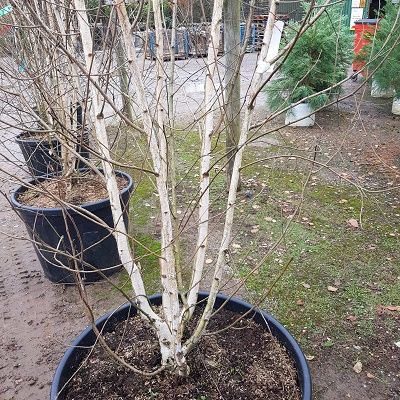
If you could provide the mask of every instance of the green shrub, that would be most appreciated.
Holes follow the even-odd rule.
[[[266,89],[268,106],[274,111],[284,108],[291,104],[329,88],[346,77],[348,68],[352,57],[352,35],[345,23],[345,18],[342,14],[342,5],[338,4],[329,7],[309,29],[300,36],[289,55],[283,63],[279,71],[279,77],[267,85]],[[324,105],[330,96],[339,92],[338,88],[319,94],[307,101],[314,109]],[[285,33],[288,41],[292,39],[300,29],[300,24],[292,22],[287,26]],[[311,12],[310,19],[318,12],[319,7]],[[308,5],[303,2],[303,7],[307,10]]]
[[[369,45],[365,47],[366,61],[370,60],[369,71],[373,71],[377,68],[376,72],[373,75],[375,81],[382,90],[388,90],[392,88],[395,90],[397,99],[400,97],[400,8],[399,4],[393,4],[388,1],[383,10],[384,17],[380,20],[378,29],[373,40]]]

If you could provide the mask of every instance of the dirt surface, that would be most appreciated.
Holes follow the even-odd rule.
[[[394,341],[399,339],[400,329],[400,316],[394,312],[377,310],[377,314],[374,323],[375,331],[373,337],[366,340],[355,335],[348,341],[339,346],[335,345],[330,348],[324,348],[319,344],[314,346],[311,352],[316,355],[315,359],[309,362],[314,383],[314,395],[316,399],[332,400],[337,399],[368,399],[375,400],[400,399],[400,352]],[[388,330],[383,323],[385,319],[389,319],[393,324],[393,329]],[[357,362],[361,363],[361,371],[355,372],[353,368]],[[349,321],[349,330],[355,330],[355,321]],[[315,343],[321,343],[323,338],[315,338]]]
[[[228,400],[253,399],[300,400],[300,390],[297,383],[297,373],[292,361],[283,347],[273,338],[269,332],[252,321],[240,320],[235,327],[218,334],[204,337],[188,357],[190,372],[189,378],[179,378],[175,373],[163,372],[151,379],[135,374],[117,364],[103,349],[101,345],[97,345],[89,357],[85,359],[77,373],[66,388],[66,400],[124,399],[145,400],[150,398],[167,400],[184,399],[201,399],[218,400],[222,398]],[[137,316],[119,324],[114,331],[104,335],[108,345],[130,364],[147,371],[153,371],[159,367],[161,358],[156,338],[150,333],[152,328]],[[237,314],[229,311],[221,311],[210,321],[209,330],[215,332],[238,320]],[[193,330],[196,326],[194,318],[189,329]]]
[[[400,203],[398,192],[400,185],[400,116],[391,115],[392,99],[382,99],[370,98],[368,87],[338,104],[330,106],[325,110],[317,113],[315,126],[311,128],[295,128],[285,127],[274,133],[255,142],[254,146],[274,146],[283,154],[291,153],[305,155],[316,149],[316,158],[320,163],[328,165],[330,169],[320,169],[327,182],[352,183],[369,191],[377,191],[384,193],[388,202],[395,209]],[[309,350],[311,374],[313,378],[314,398],[324,400],[349,399],[361,400],[365,399],[382,400],[400,399],[400,315],[398,311],[375,309],[374,331],[368,340],[356,334],[357,321],[348,321],[348,332],[352,339],[340,345],[335,345],[331,348],[321,345],[329,335],[327,331],[325,339],[313,336],[314,346]],[[345,93],[351,93],[359,84],[350,81],[346,83]],[[361,371],[355,372],[353,368],[358,361],[362,366]]]
[[[50,284],[44,277],[31,244],[27,239],[24,226],[13,211],[5,197],[0,195],[0,400],[43,400],[48,398],[50,381],[59,360],[73,338],[87,323],[75,288]],[[311,129],[286,129],[273,139],[283,145],[303,144],[310,147],[318,144],[325,149],[321,155],[322,159],[332,157],[333,167],[339,173],[345,172],[361,178],[371,187],[385,187],[399,185],[400,155],[400,119],[390,114],[390,100],[373,100],[368,97],[361,102],[351,97],[339,106],[339,111],[332,107],[316,116],[318,125]],[[315,398],[323,400],[351,399],[358,400],[372,399],[387,400],[400,398],[399,348],[393,344],[400,340],[399,321],[392,316],[394,329],[381,332],[377,323],[376,340],[360,344],[356,338],[346,346],[329,350],[315,347],[315,360],[310,361],[314,385]],[[1,138],[14,157],[2,148],[0,158],[0,184],[2,193],[8,193],[15,184],[1,169],[7,168],[8,173],[14,173],[23,178],[18,169],[22,157],[10,139],[18,133],[10,130],[9,136]],[[98,315],[109,310],[122,303],[123,299],[113,291],[111,295],[102,282],[88,287],[90,297],[96,308]],[[355,373],[350,366],[361,356],[368,360],[360,374]],[[264,115],[263,107],[259,107],[257,112],[258,120]],[[388,317],[377,313],[377,319]],[[355,84],[349,83],[349,90]],[[367,373],[374,376],[369,379]]]
[[[108,195],[105,183],[99,176],[92,174],[83,174],[70,179],[60,178],[45,181],[35,186],[35,189],[29,188],[18,196],[17,200],[21,203],[28,206],[40,208],[55,208],[64,206],[56,199],[61,198],[66,202],[75,205],[81,205],[99,200],[106,199]],[[117,184],[120,191],[127,186],[127,180],[122,177],[117,177]]]
[[[296,154],[307,155],[316,148],[316,159],[321,163],[328,164],[338,175],[342,173],[342,177],[331,174],[325,176],[330,180],[334,179],[349,178],[358,179],[363,186],[370,188],[395,186],[400,183],[400,116],[396,116],[391,113],[392,99],[370,98],[368,86],[361,88],[357,93],[317,113],[316,126],[308,128],[283,127],[283,116],[277,118],[273,126],[282,128],[278,131],[263,137],[252,143],[257,146],[277,146],[282,148],[282,153],[287,153],[291,150]],[[348,81],[345,85],[343,96],[351,94],[359,87],[359,83]],[[259,109],[256,113],[257,118],[260,122],[265,115],[261,115]]]

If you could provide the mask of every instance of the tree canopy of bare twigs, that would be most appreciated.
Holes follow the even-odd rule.
[[[274,79],[302,36],[331,6],[331,1],[311,1],[307,12],[277,56],[267,59],[277,10],[277,1],[272,0],[260,50],[247,90],[228,89],[238,77],[246,46],[239,43],[229,49],[233,54],[223,54],[222,38],[223,0],[217,0],[197,10],[201,23],[193,22],[188,2],[155,0],[132,2],[128,5],[122,0],[105,3],[81,0],[11,0],[12,12],[0,21],[12,27],[1,36],[2,52],[0,61],[2,108],[1,122],[4,126],[57,139],[62,145],[61,157],[62,173],[67,182],[64,192],[70,190],[77,173],[76,158],[95,171],[105,183],[112,210],[114,225],[110,231],[117,243],[121,263],[127,272],[132,286],[130,298],[156,331],[162,355],[161,369],[170,369],[181,376],[189,373],[186,356],[206,331],[216,297],[221,288],[224,274],[231,269],[231,253],[243,156],[249,143],[277,129],[268,124],[291,106],[278,107],[278,112],[266,112],[264,121],[255,123],[254,118],[255,101],[269,81]],[[119,167],[129,168],[137,174],[139,187],[142,179],[150,179],[158,198],[160,250],[157,254],[159,265],[163,308],[157,311],[150,306],[140,264],[135,255],[136,239],[126,230],[115,170]],[[184,140],[185,131],[199,129],[200,145],[192,149],[195,162],[187,169],[198,168],[198,182],[183,213],[177,195],[182,181],[189,178],[180,172],[181,163],[177,142]],[[190,72],[204,77],[204,84],[194,88],[203,97],[194,105],[176,94],[186,90],[187,78],[182,79],[182,68],[189,54],[204,56],[198,64],[200,70]],[[219,194],[224,204],[219,216],[210,211],[211,191],[218,175],[229,165],[231,173],[226,189]],[[195,329],[190,337],[184,338],[184,330],[196,307],[199,288],[204,281],[210,293]],[[136,162],[118,153],[118,135],[110,135],[109,128],[113,123],[129,128],[128,146],[139,155]],[[215,150],[219,139],[239,118],[241,123],[234,142],[226,151]],[[89,159],[82,158],[76,148],[85,131],[90,133]],[[191,257],[182,256],[181,238],[190,230],[196,232],[191,244]],[[307,97],[327,95],[350,78],[346,78]],[[211,247],[212,221],[219,218],[220,227]],[[227,107],[233,96],[240,101],[240,108]],[[55,193],[61,207],[71,207],[60,194]],[[146,371],[130,366],[133,371],[150,375],[158,371]],[[321,167],[312,159],[306,159],[311,169]],[[251,24],[243,21],[246,28],[245,39],[249,37]],[[16,171],[12,178],[20,182],[23,175]],[[211,252],[215,261],[208,263],[206,255]],[[83,284],[79,282],[83,299],[85,292]],[[236,292],[244,285],[242,281],[235,288]],[[190,35],[192,48],[186,49]],[[251,273],[256,273],[260,265],[255,265]],[[247,5],[251,8],[257,3],[252,0]],[[78,109],[83,117],[77,118]],[[274,71],[266,73],[272,65]],[[341,28],[333,26],[338,33]],[[9,163],[18,163],[10,158]]]

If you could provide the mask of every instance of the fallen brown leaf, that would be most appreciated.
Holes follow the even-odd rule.
[[[352,218],[348,220],[347,222],[352,228],[356,228],[355,229],[359,227],[358,221],[356,219]]]
[[[400,311],[400,306],[388,305],[390,306],[383,306],[382,308],[387,310],[390,311]]]

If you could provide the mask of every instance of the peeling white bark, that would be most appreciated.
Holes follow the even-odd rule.
[[[149,105],[146,98],[144,84],[138,65],[136,55],[131,36],[131,27],[124,2],[119,0],[115,3],[122,32],[128,60],[128,64],[131,71],[133,85],[138,96],[138,100],[142,109],[144,128],[147,135],[151,155],[155,171],[158,175],[156,179],[157,190],[159,194],[162,224],[161,239],[162,248],[160,261],[164,316],[168,330],[164,326],[159,331],[159,335],[163,364],[168,364],[175,361],[178,366],[182,364],[182,371],[187,369],[185,360],[182,354],[179,335],[180,329],[180,311],[175,264],[175,258],[173,250],[173,234],[172,215],[169,202],[168,189],[167,148],[164,127],[164,119],[165,109],[163,105],[165,93],[163,87],[164,83],[163,56],[163,39],[160,0],[152,0],[156,30],[157,84],[156,88],[157,108],[157,124],[153,124],[150,113]]]
[[[70,85],[74,86],[73,81],[72,64],[68,61],[64,55],[60,54],[52,62],[56,63],[56,68],[53,68],[53,77],[56,81],[54,86],[57,93],[56,97],[58,105],[57,117],[62,126],[62,133],[57,136],[61,144],[61,160],[63,175],[67,177],[71,176],[74,171],[76,158],[73,152],[69,151],[69,148],[75,148],[74,139],[71,132],[75,131],[70,116],[71,105],[74,104],[74,96],[77,90],[68,90]],[[65,18],[63,18],[59,7],[55,5],[52,6],[48,3],[46,3],[47,14],[49,18],[51,28],[55,31],[60,33],[62,38],[67,40],[66,29],[64,25]],[[62,75],[59,71],[63,71]]]
[[[217,56],[220,38],[220,28],[222,16],[223,0],[215,0],[214,5],[207,61],[207,72],[205,84],[204,112],[205,118],[202,137],[200,177],[200,195],[198,219],[198,235],[195,260],[191,283],[188,295],[188,309],[187,311],[190,317],[193,312],[197,299],[200,283],[203,273],[207,245],[210,196],[210,189],[209,191],[210,179],[209,173],[211,158],[211,137],[214,127],[214,104],[216,94],[213,81],[217,67]]]
[[[102,165],[111,207],[115,230],[113,234],[116,240],[121,261],[130,277],[138,306],[160,329],[162,324],[160,318],[152,309],[147,299],[144,285],[138,265],[134,262],[131,254],[127,235],[125,227],[117,182],[111,161],[110,148],[107,135],[104,117],[101,110],[101,94],[92,82],[90,83],[93,119],[95,124],[95,136],[98,143],[98,150],[102,157]],[[94,82],[98,83],[98,67],[93,48],[93,42],[91,34],[84,0],[74,0],[75,7],[78,11],[78,19],[87,70],[90,71]]]
[[[200,338],[207,325],[211,315],[219,289],[223,271],[227,265],[226,254],[229,253],[229,248],[231,237],[237,193],[237,189],[240,177],[240,168],[254,109],[252,102],[254,95],[258,90],[263,78],[263,72],[256,71],[249,93],[246,103],[245,114],[242,123],[241,132],[238,145],[238,150],[235,157],[227,202],[224,228],[219,250],[213,278],[207,303],[204,311],[196,329],[191,338],[184,344],[183,351],[186,353]],[[265,29],[263,44],[260,52],[259,61],[265,63],[275,20],[277,1],[273,0],[271,6],[268,18],[268,22]]]

